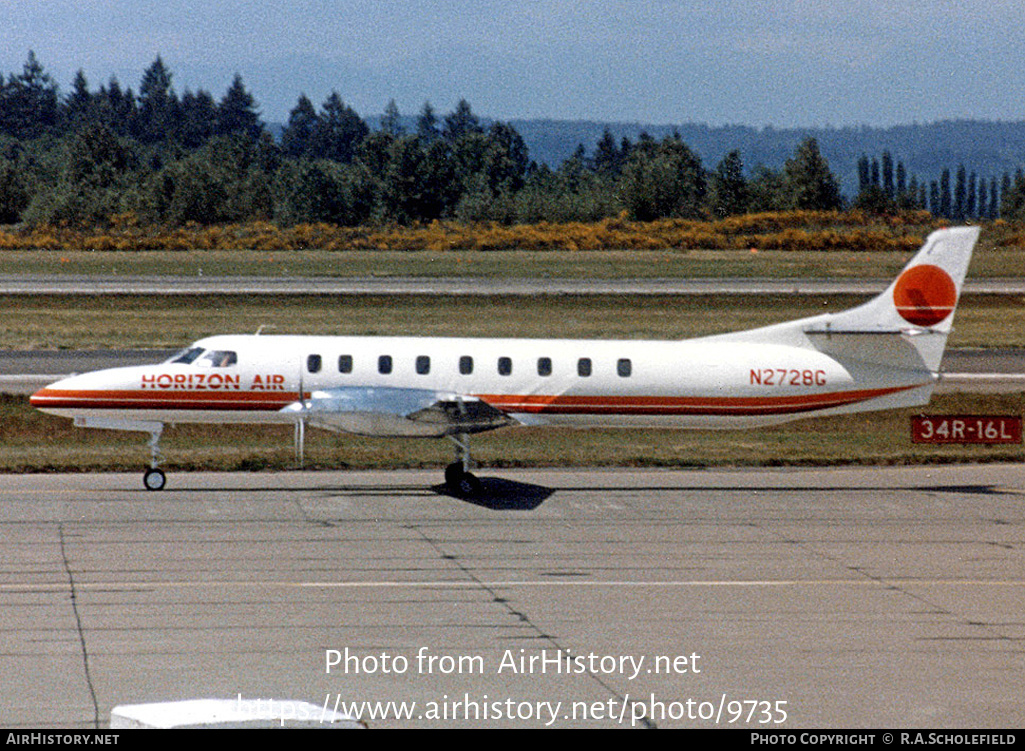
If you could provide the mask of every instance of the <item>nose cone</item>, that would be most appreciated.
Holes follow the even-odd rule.
[[[30,396],[30,404],[34,407],[48,413],[74,416],[68,410],[79,410],[85,408],[101,406],[117,393],[128,386],[134,374],[126,371],[135,371],[137,368],[115,368],[78,375],[62,379],[39,390]]]
[[[38,409],[42,409],[53,404],[59,395],[66,390],[65,386],[70,379],[66,378],[55,382],[37,391],[30,396],[30,405]]]
[[[37,408],[41,406],[45,402],[49,389],[57,384],[52,384],[50,385],[38,390],[31,395],[29,399],[30,405]]]
[[[75,384],[81,377],[75,376],[59,380],[37,391],[30,396],[30,405],[43,411],[49,411],[57,408],[71,406],[69,402],[82,390]]]

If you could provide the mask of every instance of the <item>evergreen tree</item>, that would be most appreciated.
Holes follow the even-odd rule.
[[[421,147],[426,150],[422,164],[423,176],[422,218],[426,221],[451,215],[459,199],[459,182],[456,178],[455,169],[451,145],[442,139],[436,138],[426,141],[418,137]]]
[[[381,121],[381,129],[390,135],[395,136],[401,136],[404,130],[401,124],[401,118],[398,107],[394,99],[391,99],[386,106]]]
[[[470,105],[465,99],[461,99],[454,111],[445,117],[442,135],[450,141],[456,141],[461,137],[468,134],[482,133],[483,129],[479,120],[473,112]]]
[[[709,182],[710,203],[712,214],[720,218],[745,213],[748,207],[748,192],[747,183],[743,171],[743,165],[739,151],[732,151],[723,158],[711,176]]]
[[[901,204],[901,208],[910,209],[915,209],[922,208],[920,202],[920,188],[917,176],[912,176],[909,184],[904,192],[904,198]]]
[[[788,159],[784,167],[784,175],[786,180],[790,207],[799,210],[837,210],[843,206],[838,183],[830,170],[827,162],[820,153],[816,139],[808,138],[798,148],[793,158]]]
[[[946,168],[941,173],[939,188],[939,208],[938,215],[945,218],[952,218],[952,203],[950,179],[950,170]]]
[[[418,137],[400,137],[391,141],[386,167],[382,177],[381,201],[382,208],[389,220],[405,224],[420,220],[426,219],[428,214],[435,214],[436,204],[428,208],[429,203],[433,204],[434,200],[426,183],[426,171],[424,167],[425,154]]]
[[[251,138],[257,138],[263,129],[255,98],[246,89],[240,75],[236,73],[231,85],[222,99],[217,109],[217,132],[221,135],[240,133]]]
[[[485,186],[477,177],[483,170],[485,166],[485,157],[488,147],[488,140],[484,133],[474,131],[465,133],[455,140],[444,138],[445,142],[450,144],[452,158],[454,177],[458,185],[458,191],[460,195],[470,192],[472,186],[478,190],[484,190]]]
[[[438,130],[437,119],[433,108],[429,102],[425,102],[417,120],[417,135],[423,140],[428,142],[437,138],[441,135]]]
[[[323,158],[345,164],[351,163],[355,156],[357,147],[370,131],[366,124],[353,109],[343,102],[337,92],[332,92],[324,103],[317,119],[311,138],[311,155],[317,158]]]
[[[523,185],[529,161],[527,148],[520,134],[508,124],[497,122],[488,130],[487,141],[481,171],[484,175],[486,184],[495,195],[502,193],[512,194],[521,189]]]
[[[9,78],[0,89],[0,131],[19,139],[33,139],[56,130],[59,120],[59,103],[57,86],[35,56],[34,52],[30,51],[21,74]]]
[[[614,138],[609,129],[606,128],[596,146],[593,158],[593,164],[595,171],[604,176],[616,176],[620,174],[626,158],[626,153],[618,147]]]
[[[783,211],[789,209],[789,196],[787,190],[785,177],[781,171],[771,169],[760,164],[754,171],[748,184],[749,198],[749,211],[756,212]]]
[[[1020,221],[1025,220],[1025,172],[1019,168],[1016,173],[1012,184],[1009,174],[1005,178],[1005,183],[1008,187],[1001,192],[1000,213],[1001,218],[1011,221]]]
[[[356,164],[367,172],[370,180],[379,186],[379,182],[387,169],[391,156],[392,145],[396,142],[396,137],[384,131],[372,131],[361,141],[356,151]]]
[[[172,76],[159,55],[155,60],[144,72],[139,91],[137,120],[134,131],[137,138],[144,143],[155,143],[173,140],[176,134],[178,122],[178,100],[171,84]]]
[[[88,83],[83,70],[79,69],[74,78],[71,91],[66,98],[64,103],[65,119],[69,128],[75,130],[89,120],[94,119],[93,97],[89,90]]]
[[[965,206],[965,213],[967,217],[975,218],[978,216],[976,207],[978,186],[977,183],[977,176],[975,172],[971,172],[969,176]]]
[[[111,78],[107,86],[101,88],[97,98],[97,103],[99,111],[99,120],[121,136],[127,136],[133,131],[137,117],[137,105],[132,89],[123,92],[115,76]]]
[[[292,157],[302,157],[311,156],[313,149],[312,141],[317,127],[319,118],[312,103],[305,94],[301,94],[296,105],[290,112],[287,124],[282,133],[281,142],[285,154]]]
[[[180,100],[180,121],[178,125],[178,131],[181,144],[187,148],[194,149],[201,147],[218,132],[219,114],[218,109],[213,97],[209,92],[202,90],[194,94],[187,89]]]
[[[884,151],[882,157],[882,183],[883,191],[887,199],[890,200],[894,198],[895,194],[893,158],[889,151]]]
[[[871,184],[871,168],[869,158],[863,154],[859,159],[857,164],[858,176],[859,194],[865,192]]]
[[[956,173],[954,195],[951,217],[958,221],[964,220],[966,216],[967,198],[967,183],[966,170],[963,164],[958,167]]]

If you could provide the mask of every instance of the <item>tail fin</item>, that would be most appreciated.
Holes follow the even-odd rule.
[[[958,227],[933,232],[922,247],[883,294],[863,305],[831,317],[831,326],[852,331],[915,333],[913,332],[949,333],[972,252],[980,231],[978,227]]]
[[[934,373],[938,371],[972,252],[979,235],[979,227],[959,227],[935,231],[897,277],[882,294],[859,306],[839,313],[821,315],[716,338],[815,348],[840,360],[855,361],[891,369]]]

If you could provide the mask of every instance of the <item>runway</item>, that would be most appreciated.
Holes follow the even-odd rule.
[[[835,279],[695,278],[609,279],[373,276],[367,277],[171,276],[167,275],[149,276],[92,274],[51,276],[31,275],[0,275],[0,295],[237,295],[256,296],[279,295],[443,295],[466,296],[599,295],[721,295],[784,294],[801,295],[854,294],[875,295],[888,287],[890,279]],[[1020,278],[966,279],[964,294],[1022,294],[1025,285]]]
[[[103,728],[117,704],[204,697],[361,704],[368,727],[537,727],[950,728],[1021,727],[1025,722],[1025,535],[1022,528],[1025,473],[1021,465],[706,471],[620,470],[483,470],[484,497],[470,500],[444,494],[437,471],[173,474],[164,493],[145,493],[137,475],[45,475],[0,477],[0,624],[4,675],[0,696],[3,727]]]

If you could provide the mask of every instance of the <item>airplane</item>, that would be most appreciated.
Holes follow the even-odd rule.
[[[163,363],[110,369],[67,377],[34,393],[30,404],[44,412],[73,419],[78,427],[148,432],[151,462],[142,479],[148,491],[165,488],[159,443],[164,426],[182,423],[294,424],[296,456],[301,465],[306,426],[364,435],[449,438],[456,446],[456,460],[445,469],[445,482],[466,495],[479,492],[482,484],[472,472],[469,435],[517,424],[585,427],[750,428],[810,417],[915,406],[927,403],[934,388],[964,277],[980,230],[975,226],[936,230],[887,289],[872,300],[851,309],[738,332],[677,341],[276,335],[215,335],[195,342]]]

